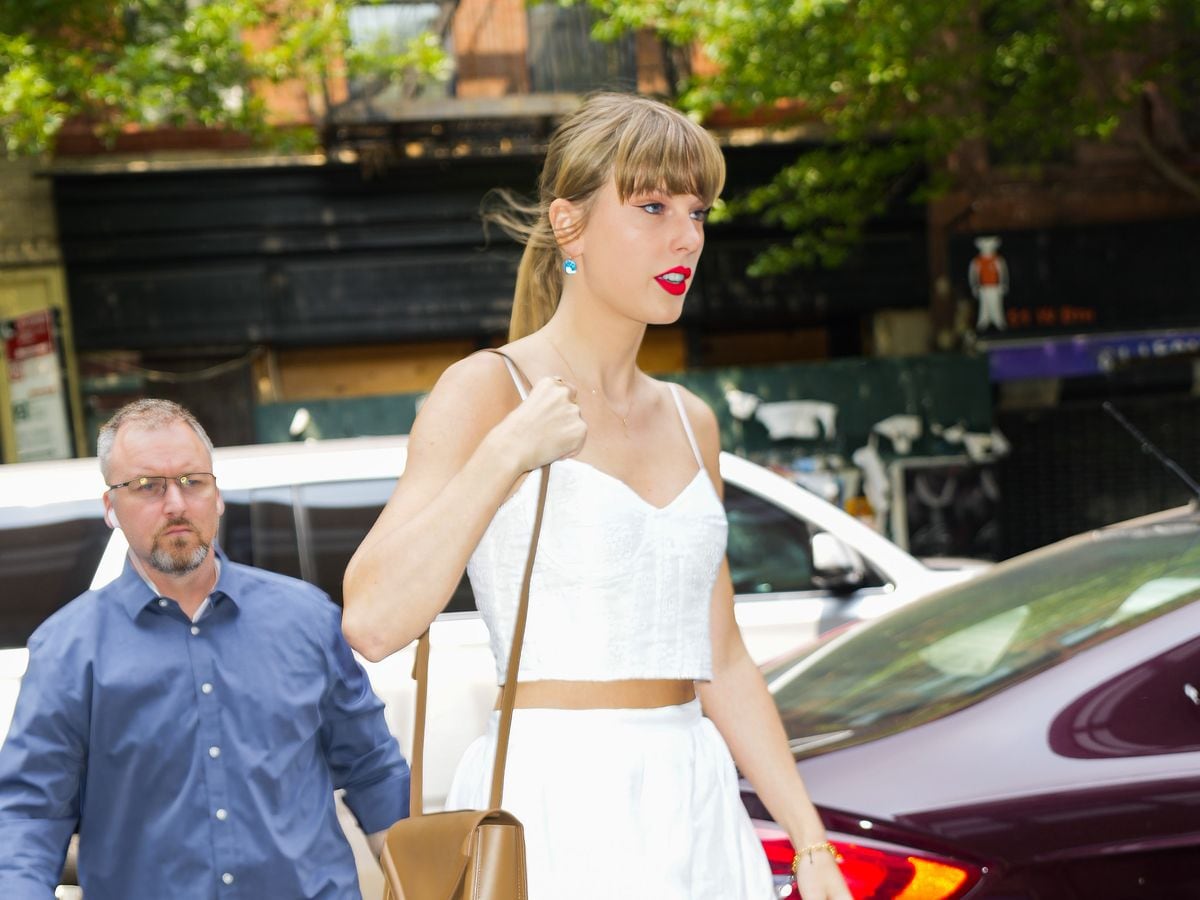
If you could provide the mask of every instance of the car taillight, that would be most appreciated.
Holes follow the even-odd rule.
[[[978,867],[955,860],[937,859],[894,846],[868,846],[843,839],[832,839],[842,859],[840,868],[855,900],[954,900],[961,897],[980,880],[981,873]],[[792,845],[785,832],[770,823],[755,822],[756,832],[764,847],[775,882],[778,897],[802,900],[791,877],[791,865],[794,854]]]

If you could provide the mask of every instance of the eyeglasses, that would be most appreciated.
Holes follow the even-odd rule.
[[[188,473],[175,476],[141,476],[125,482],[108,485],[109,491],[123,488],[127,489],[129,495],[140,500],[152,501],[160,499],[165,496],[169,484],[173,483],[179,486],[182,494],[185,498],[203,498],[215,491],[216,479],[211,473]]]

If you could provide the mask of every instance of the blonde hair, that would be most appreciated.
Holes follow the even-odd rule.
[[[484,210],[485,220],[496,223],[525,246],[518,272],[508,340],[515,340],[539,330],[550,318],[558,305],[563,285],[562,254],[549,219],[549,205],[560,197],[582,206],[584,221],[577,221],[562,239],[570,241],[583,230],[593,195],[612,177],[621,201],[645,192],[662,190],[672,194],[693,194],[709,206],[719,195],[725,180],[725,162],[716,140],[701,127],[676,110],[657,101],[631,94],[601,93],[592,95],[562,123],[551,138],[540,177],[536,202],[523,202],[504,190],[491,193],[500,203]]]

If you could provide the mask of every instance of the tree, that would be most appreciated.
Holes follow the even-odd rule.
[[[71,119],[85,119],[99,136],[110,138],[126,126],[207,126],[244,130],[263,140],[297,132],[275,130],[260,88],[271,83],[298,82],[305,88],[311,122],[318,126],[330,114],[347,84],[365,84],[374,90],[398,79],[409,87],[447,75],[449,62],[441,47],[455,3],[442,2],[443,12],[435,28],[399,45],[385,35],[366,42],[351,41],[351,8],[372,5],[376,0],[89,0],[24,0],[0,4],[0,130],[8,155],[51,152],[60,129]]]
[[[679,85],[679,104],[702,115],[722,106],[743,112],[781,106],[795,120],[822,125],[824,140],[779,173],[770,183],[730,202],[729,212],[755,215],[796,233],[790,244],[773,247],[759,257],[752,271],[764,274],[812,264],[833,265],[843,260],[867,222],[902,195],[921,201],[953,188],[974,192],[985,190],[988,172],[1000,166],[1033,178],[1070,159],[1081,142],[1125,143],[1138,150],[1150,171],[1175,189],[1200,200],[1200,181],[1186,169],[1200,149],[1200,5],[1194,0],[812,0],[590,0],[603,16],[597,34],[608,37],[628,29],[651,28],[675,45],[695,44],[713,64],[711,74],[694,75]]]

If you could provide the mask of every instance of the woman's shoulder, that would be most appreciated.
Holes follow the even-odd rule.
[[[664,396],[677,395],[693,424],[712,422],[715,426],[716,419],[715,414],[708,403],[682,383],[673,380],[659,379],[647,376]]]
[[[437,447],[440,454],[446,452],[449,447],[463,446],[465,452],[473,447],[484,434],[520,403],[520,395],[502,359],[494,353],[477,352],[455,362],[445,369],[430,392],[421,403],[410,433],[409,455],[419,454],[425,443]]]
[[[490,386],[498,386],[511,391],[518,377],[535,375],[546,367],[535,345],[526,337],[497,348],[490,348],[477,351],[457,361],[447,368],[439,380],[438,385],[453,389],[464,388],[470,390],[486,389]],[[504,358],[511,362],[516,371],[515,375]]]
[[[453,363],[442,372],[425,402],[440,405],[448,401],[455,403],[465,403],[471,406],[494,406],[508,400],[512,406],[519,402],[519,394],[503,358],[496,352],[477,351]]]
[[[703,454],[707,457],[710,452],[719,452],[719,431],[718,422],[714,411],[706,401],[683,384],[678,382],[658,379],[651,379],[664,396],[677,395]],[[673,396],[670,407],[675,408]]]

